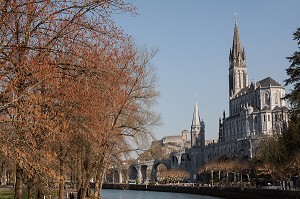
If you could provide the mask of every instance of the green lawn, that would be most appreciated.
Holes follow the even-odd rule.
[[[0,199],[12,199],[14,198],[14,194],[13,190],[12,190],[8,188],[0,188]]]
[[[14,190],[7,188],[0,188],[0,199],[13,199],[14,197]],[[27,196],[26,192],[23,191],[23,195],[22,198],[25,199],[27,198]]]
[[[14,190],[7,188],[0,188],[0,199],[13,199],[14,197]],[[22,198],[25,199],[27,198],[27,194],[26,190],[23,190],[23,193]],[[50,196],[48,195],[47,194],[46,199],[50,199]],[[55,194],[52,194],[52,198],[55,198]],[[35,196],[32,198],[36,198]]]

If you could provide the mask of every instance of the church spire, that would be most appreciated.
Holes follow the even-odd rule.
[[[192,122],[191,127],[191,147],[205,147],[205,123],[202,121],[204,120],[200,121],[200,117],[199,112],[197,101],[195,103],[194,109]]]
[[[229,61],[230,59],[230,68],[235,67],[246,67],[246,65],[245,63],[241,63],[240,60],[243,61],[245,61],[245,56],[244,47],[243,49],[240,39],[240,37],[237,23],[237,19],[235,18],[234,32],[232,48],[230,50]]]
[[[235,18],[234,31],[232,48],[230,49],[229,56],[229,95],[230,99],[232,97],[242,89],[248,86],[248,78],[247,73],[246,58],[244,49],[242,46],[240,39],[239,31],[236,16]]]
[[[192,128],[193,126],[196,127],[200,127],[200,119],[198,106],[197,101],[195,103],[193,116],[192,123]]]

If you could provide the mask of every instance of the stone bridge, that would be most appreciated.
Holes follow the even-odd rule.
[[[106,177],[106,182],[119,183],[137,182],[138,183],[146,183],[150,181],[155,182],[157,181],[157,173],[159,172],[158,165],[164,165],[168,169],[178,168],[183,169],[190,171],[191,169],[191,156],[187,153],[183,151],[183,152],[170,153],[170,158],[166,159],[159,159],[147,161],[142,161],[144,162],[139,161],[136,163],[129,165],[123,165],[117,168],[111,168],[108,173]]]

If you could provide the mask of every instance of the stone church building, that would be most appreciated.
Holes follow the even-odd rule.
[[[166,157],[142,161],[130,166],[129,173],[129,179],[138,179],[139,183],[147,181],[147,169],[148,167],[152,177],[149,179],[155,179],[158,171],[158,164],[164,164],[168,169],[177,168],[183,169],[192,173],[192,180],[197,180],[198,169],[209,162],[234,158],[244,159],[246,160],[255,157],[259,152],[260,145],[264,140],[281,134],[282,130],[288,119],[288,110],[284,101],[285,93],[285,88],[269,76],[257,82],[253,81],[249,83],[248,78],[245,51],[241,43],[238,28],[237,21],[235,21],[232,47],[229,53],[229,90],[228,94],[229,98],[229,111],[226,115],[225,110],[219,120],[219,135],[217,140],[205,140],[205,123],[200,118],[199,110],[197,102],[195,103],[190,132],[187,130],[182,131],[181,135],[175,136],[167,136],[160,140],[154,142],[167,149]]]
[[[171,155],[171,161],[178,161],[179,154],[187,156],[190,162],[176,166],[176,162],[172,163],[173,167],[179,167],[188,170],[194,174],[194,179],[196,179],[197,170],[206,163],[217,160],[237,157],[245,159],[249,159],[255,156],[259,152],[258,148],[261,141],[270,137],[280,134],[284,123],[287,123],[287,110],[284,98],[286,89],[269,76],[257,82],[253,81],[249,85],[248,78],[245,51],[241,43],[238,28],[237,21],[235,21],[232,47],[229,53],[229,112],[226,116],[225,110],[219,120],[219,139],[208,143],[205,139],[205,125],[204,121],[200,119],[199,111],[197,101],[195,105],[190,134],[191,134],[190,147],[185,148],[181,151],[175,152]]]

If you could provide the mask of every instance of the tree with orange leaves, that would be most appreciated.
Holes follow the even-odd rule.
[[[149,121],[149,116],[156,118],[149,109],[149,103],[157,96],[151,80],[147,79],[147,66],[149,59],[145,59],[137,64],[141,56],[134,49],[127,36],[114,25],[110,15],[116,10],[134,13],[134,7],[120,0],[106,1],[54,1],[14,0],[0,2],[0,59],[1,69],[0,74],[1,91],[0,95],[1,125],[0,131],[1,153],[13,160],[16,165],[16,175],[15,198],[21,198],[22,192],[22,180],[25,174],[29,179],[38,178],[42,181],[49,177],[59,179],[60,185],[59,198],[64,197],[63,189],[67,160],[72,161],[76,152],[81,152],[80,160],[83,170],[80,175],[85,177],[80,184],[83,189],[87,189],[87,183],[93,174],[97,164],[105,162],[108,158],[107,153],[115,149],[122,151],[124,147],[128,148],[125,137],[133,137],[137,138],[147,132],[146,127],[156,123],[156,119]],[[84,190],[80,196],[84,199]],[[111,123],[112,114],[114,118]]]

